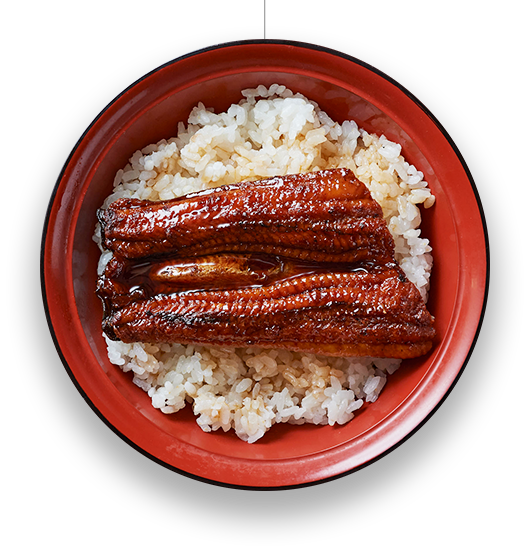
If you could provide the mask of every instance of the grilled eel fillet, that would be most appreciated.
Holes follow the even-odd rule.
[[[130,342],[177,342],[213,345],[275,347],[327,355],[408,358],[424,355],[431,348],[435,335],[433,322],[416,287],[407,278],[395,260],[393,240],[382,216],[382,210],[350,170],[336,169],[225,186],[163,202],[120,199],[98,213],[105,247],[114,253],[98,283],[97,292],[104,304],[103,330],[110,338]]]
[[[338,169],[306,174],[294,175],[219,187],[167,201],[154,202],[132,199],[118,199],[107,210],[98,212],[104,247],[128,259],[135,259],[171,253],[174,257],[187,257],[225,252],[273,254],[305,261],[393,261],[394,247],[393,240],[382,217],[382,209],[372,198],[366,187],[347,169]]]

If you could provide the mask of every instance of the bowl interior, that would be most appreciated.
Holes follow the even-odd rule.
[[[188,442],[208,450],[255,459],[267,456],[274,458],[291,458],[318,451],[364,433],[396,408],[424,377],[429,357],[406,363],[394,377],[377,402],[363,407],[354,421],[344,427],[276,427],[260,442],[252,446],[242,443],[232,434],[217,433],[206,435],[196,426],[191,412],[168,416],[152,408],[149,397],[131,383],[131,379],[107,361],[105,344],[101,336],[101,305],[94,293],[98,250],[91,238],[94,230],[96,210],[111,191],[115,172],[126,164],[133,152],[151,143],[175,135],[178,121],[185,121],[192,108],[200,101],[218,111],[226,110],[241,98],[241,90],[263,84],[281,83],[315,101],[337,122],[352,118],[368,131],[386,134],[389,139],[401,142],[406,158],[423,171],[438,199],[437,208],[424,214],[423,233],[428,234],[433,242],[439,236],[431,233],[437,227],[447,230],[453,228],[452,215],[442,196],[443,192],[435,173],[406,131],[400,128],[395,121],[369,102],[335,85],[306,76],[277,72],[251,72],[246,75],[219,77],[176,92],[148,109],[119,136],[101,160],[89,185],[80,210],[74,242],[75,293],[76,303],[85,334],[100,364],[121,395],[158,427],[163,428],[181,439],[185,434]],[[452,299],[453,284],[457,280],[438,281],[438,268],[437,264],[431,292],[430,310],[434,313],[438,324],[442,322],[443,300]],[[446,242],[445,249],[448,258],[457,252],[457,244]],[[86,268],[81,274],[80,255]],[[456,264],[446,266],[456,270]],[[295,435],[298,443],[292,442]]]
[[[469,210],[456,204],[465,186],[471,190],[470,180],[448,139],[422,108],[397,85],[363,65],[314,49],[290,49],[277,44],[280,49],[272,54],[253,49],[243,53],[241,47],[208,51],[177,61],[155,71],[122,94],[96,120],[76,148],[61,178],[51,223],[65,231],[66,239],[61,242],[67,262],[66,270],[61,270],[52,246],[55,234],[50,234],[49,276],[60,275],[71,292],[63,304],[69,305],[71,331],[55,322],[57,336],[77,335],[79,347],[71,347],[73,363],[69,362],[68,348],[62,351],[77,382],[99,412],[134,444],[164,464],[217,481],[226,481],[212,470],[215,458],[260,462],[297,461],[360,441],[361,455],[351,454],[345,467],[337,466],[326,476],[363,463],[398,442],[428,415],[454,382],[466,358],[478,326],[478,319],[460,319],[464,288],[472,281],[468,268],[483,269],[480,255],[475,259],[467,256],[482,237],[474,191],[467,194],[473,202]],[[317,102],[336,122],[353,119],[365,130],[385,135],[403,146],[402,155],[423,172],[437,200],[433,208],[423,212],[422,236],[430,238],[435,262],[431,282],[429,310],[435,317],[438,337],[435,348],[426,357],[404,362],[374,404],[366,404],[348,425],[330,427],[278,425],[252,446],[241,441],[232,433],[204,433],[196,424],[190,407],[170,416],[152,408],[150,398],[131,382],[131,377],[109,363],[101,330],[102,307],[94,291],[99,250],[91,238],[96,224],[95,212],[111,190],[116,171],[124,166],[135,150],[176,134],[178,121],[184,121],[198,101],[221,112],[240,99],[242,89],[279,82]],[[196,454],[209,456],[205,462],[193,465],[180,460],[184,452],[197,450]],[[459,326],[465,327],[466,343],[455,350],[448,349]],[[458,230],[464,231],[474,221],[475,233],[471,245],[459,239]],[[136,422],[135,433],[122,432],[120,412]],[[412,420],[402,416],[411,405],[424,407]],[[320,480],[320,475],[307,464],[307,478]],[[388,422],[393,422],[394,435],[387,438]],[[228,483],[245,483],[250,481],[226,477]],[[275,483],[294,482],[294,478],[270,480]],[[374,447],[368,452],[367,439],[372,435]],[[272,66],[271,59],[282,61]],[[80,370],[80,357],[85,364]]]

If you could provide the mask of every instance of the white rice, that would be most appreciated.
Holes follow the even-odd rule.
[[[364,182],[382,208],[396,246],[396,258],[408,277],[427,300],[432,259],[429,241],[420,237],[421,216],[418,205],[430,208],[435,201],[422,173],[403,159],[400,145],[361,130],[354,121],[335,122],[313,102],[281,85],[242,90],[243,100],[218,115],[200,103],[191,112],[187,125],[179,122],[176,137],[150,145],[133,154],[128,165],[116,175],[113,192],[105,201],[104,206],[121,197],[160,200],[170,199],[191,192],[239,181],[339,167],[349,168]],[[133,382],[147,392],[154,407],[165,413],[175,413],[191,402],[199,426],[205,431],[233,429],[240,438],[250,443],[257,442],[274,423],[345,424],[365,402],[374,402],[385,385],[388,376],[400,366],[400,360],[365,358],[335,358],[277,350],[254,348],[237,349],[174,344],[127,344],[106,339],[110,361],[133,375]],[[102,252],[98,272],[102,272],[111,254]],[[93,238],[100,244],[99,229]]]

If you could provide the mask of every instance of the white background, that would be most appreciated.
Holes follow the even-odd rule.
[[[385,17],[391,20],[400,20],[404,18],[460,20],[524,20],[527,3],[521,0],[499,2],[487,1],[479,12],[477,2],[465,3],[461,0],[447,1],[443,10],[440,3],[417,0],[404,3],[392,1],[361,3],[344,3],[340,9],[323,10],[323,2],[316,10],[312,0],[307,0],[303,11],[298,0],[291,1],[268,0],[268,21],[313,18],[324,21],[328,16],[334,20],[373,21]],[[69,20],[93,20],[100,14],[103,19],[122,21],[125,8],[129,14],[139,14],[142,19],[149,17],[145,2],[130,1],[126,6],[121,2],[63,3],[29,0],[22,3],[8,3],[3,6],[5,20],[23,21],[28,19],[43,21],[60,19]],[[253,20],[248,12],[233,9],[226,3],[205,0],[209,7],[202,5],[202,16],[214,20],[235,19],[242,12],[242,20]],[[36,547],[9,547],[5,553],[13,557],[37,556],[41,557],[71,555],[72,547]],[[380,556],[392,553],[398,556],[424,556],[428,552],[438,557],[449,554],[449,547],[399,547],[386,550],[373,546],[370,550]],[[184,2],[168,6],[167,18],[184,21],[197,20],[197,4]],[[220,547],[221,555],[247,555],[252,552],[259,557],[271,555],[272,548]],[[457,555],[481,553],[486,556],[495,557],[501,554],[501,547],[469,548],[453,548],[452,552]],[[0,47],[3,72],[1,98],[5,116],[7,107],[5,100],[6,80],[5,76],[6,44],[4,26]],[[3,432],[0,465],[2,471],[1,492],[4,512],[0,513],[5,520],[5,437]],[[323,547],[318,550],[306,547],[305,551],[313,555],[331,553],[353,555],[353,549]],[[2,311],[2,322],[5,323],[5,255],[2,258]],[[151,548],[128,547],[124,549],[133,555],[145,555]],[[82,556],[93,555],[94,549],[90,547],[75,547],[74,552]],[[506,555],[524,555],[524,547],[503,548]],[[525,79],[525,98],[532,92],[530,73],[527,69]],[[5,153],[6,137],[5,124],[1,123],[1,152]],[[199,555],[208,555],[213,549],[193,547],[189,550]],[[101,551],[105,555],[117,554],[123,548],[116,547]],[[530,474],[525,477],[525,491],[530,494]],[[279,555],[294,554],[295,547],[279,551]],[[0,539],[5,548],[5,521],[1,529]],[[526,460],[530,466],[530,443],[526,442]],[[527,503],[525,524],[530,524],[530,507]],[[73,86],[75,80],[71,77],[65,85],[67,89]],[[526,40],[526,52],[530,60],[530,41]],[[4,254],[6,233],[2,233],[2,253]],[[531,307],[530,290],[528,290],[526,306]],[[5,388],[1,397],[1,406],[5,408]],[[530,112],[526,109],[525,119],[530,122]],[[186,553],[188,548],[182,547],[176,553]],[[2,353],[5,353],[5,342],[2,335]],[[526,410],[527,422],[530,426],[530,413]],[[6,369],[3,363],[1,375],[6,376]],[[530,338],[530,327],[527,326],[526,337]],[[5,184],[5,165],[1,180]],[[365,547],[357,547],[357,551],[363,551]],[[5,421],[4,415],[2,421],[4,431]],[[529,139],[524,138],[529,148]],[[527,193],[527,202],[532,201]],[[64,83],[64,75],[59,78]],[[160,17],[155,10],[155,17]],[[4,202],[2,215],[6,206]]]
[[[102,39],[49,39],[50,56],[49,60],[49,102],[48,107],[50,113],[66,113],[86,94],[98,83],[103,79],[103,46]]]

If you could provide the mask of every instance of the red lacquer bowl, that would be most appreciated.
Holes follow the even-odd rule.
[[[282,41],[247,41],[211,47],[172,61],[140,79],[111,102],[91,124],[70,154],[53,192],[44,228],[41,266],[43,297],[52,336],[68,373],[89,405],[120,437],[153,460],[180,473],[205,481],[236,487],[267,489],[299,486],[330,479],[365,466],[402,442],[428,419],[451,390],[465,366],[479,332],[487,296],[489,259],[487,233],[479,197],[468,169],[452,140],[430,112],[412,95],[392,79],[364,63],[340,53],[312,45]],[[437,200],[435,206],[423,216],[423,235],[430,238],[435,262],[431,285],[429,309],[436,319],[437,343],[428,356],[404,363],[401,369],[393,375],[376,403],[366,405],[348,425],[331,427],[278,425],[252,446],[231,434],[202,432],[189,408],[170,416],[152,408],[150,398],[131,382],[131,377],[109,363],[101,333],[101,305],[94,292],[99,251],[91,239],[95,224],[95,212],[111,190],[114,176],[135,150],[175,134],[177,125],[199,101],[221,112],[240,99],[241,89],[280,82],[314,100],[336,121],[354,119],[367,131],[381,133],[402,145],[405,157],[424,173]]]

